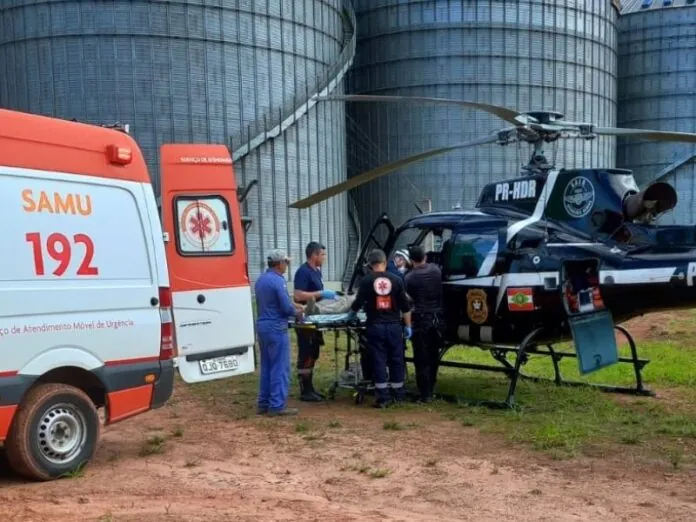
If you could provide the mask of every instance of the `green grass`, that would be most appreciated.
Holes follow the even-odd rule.
[[[558,387],[553,384],[520,380],[517,389],[517,410],[499,410],[467,405],[468,400],[505,400],[509,383],[504,375],[441,367],[436,391],[462,398],[459,404],[437,401],[427,406],[410,404],[401,407],[383,423],[384,430],[395,431],[394,437],[407,436],[403,430],[409,424],[397,420],[399,411],[423,410],[434,418],[458,422],[462,430],[475,429],[508,443],[522,446],[558,459],[567,459],[582,455],[606,456],[618,451],[627,452],[648,459],[658,459],[676,470],[694,464],[696,451],[696,319],[696,311],[673,314],[673,319],[659,325],[658,333],[668,336],[669,340],[649,338],[638,342],[639,357],[651,360],[643,371],[644,386],[658,393],[658,398],[629,396],[605,393],[595,389],[578,387]],[[237,419],[247,419],[254,416],[257,387],[257,375],[247,375],[225,381],[215,381],[190,387],[197,396],[216,411],[225,412]],[[633,367],[628,364],[613,365],[583,378],[578,371],[576,358],[564,358],[560,365],[564,379],[624,386],[634,386]],[[318,363],[315,386],[325,392],[334,379],[334,334],[325,334],[325,345]],[[497,365],[488,353],[477,348],[455,348],[447,354],[446,359]],[[338,390],[337,398],[353,416],[332,423],[332,427],[360,425],[360,413],[353,404],[348,390]],[[551,361],[548,357],[532,356],[523,369],[525,373],[549,378],[554,376]],[[311,427],[303,421],[297,421],[294,429],[299,434],[305,434]],[[408,365],[408,386],[415,388],[413,366]],[[291,394],[297,396],[297,385],[293,376]],[[573,351],[572,346],[557,346],[556,350]],[[621,345],[622,356],[629,354],[627,345]],[[295,336],[292,332],[294,362]],[[340,352],[339,367],[344,363]]]

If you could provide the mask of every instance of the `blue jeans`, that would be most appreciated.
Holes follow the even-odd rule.
[[[290,378],[290,342],[288,332],[269,325],[258,325],[258,332],[260,351],[260,386],[258,398],[258,408],[275,411],[280,411],[286,408],[289,390]]]

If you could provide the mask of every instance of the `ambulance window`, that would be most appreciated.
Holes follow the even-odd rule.
[[[202,197],[184,196],[176,197],[174,203],[177,217],[176,232],[177,250],[182,255],[196,256],[203,255],[231,255],[234,251],[234,240],[231,228],[229,207],[227,202],[222,196],[211,196]]]
[[[470,232],[458,234],[450,244],[446,245],[443,250],[444,264],[444,269],[448,275],[464,275],[468,277],[473,277],[477,276],[489,253],[494,254],[493,249],[498,238],[498,234],[497,230],[487,230],[479,232]]]

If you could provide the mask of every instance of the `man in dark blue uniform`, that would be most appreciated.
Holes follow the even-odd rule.
[[[336,292],[329,290],[324,290],[321,269],[326,257],[325,247],[317,242],[310,242],[305,249],[306,262],[299,267],[295,274],[294,281],[294,300],[305,305],[309,300],[332,299],[336,298]],[[325,397],[314,390],[313,383],[313,374],[315,364],[320,354],[320,347],[323,343],[323,338],[320,332],[297,329],[298,348],[297,371],[300,388],[300,401],[322,401]]]
[[[413,332],[412,344],[414,353],[414,361],[416,380],[420,395],[420,401],[428,403],[433,401],[433,393],[436,381],[441,351],[444,347],[443,327],[444,323],[443,308],[443,292],[442,275],[438,266],[425,261],[426,256],[423,247],[417,245],[410,248],[410,258],[413,263],[413,268],[405,275],[405,285],[407,293],[413,301],[414,307],[412,314]]]
[[[372,250],[367,259],[372,271],[362,278],[356,298],[351,307],[353,314],[364,306],[366,317],[366,335],[372,358],[376,395],[376,407],[385,408],[391,401],[389,388],[391,388],[394,400],[401,402],[405,397],[404,380],[405,374],[404,333],[407,340],[411,335],[411,320],[408,300],[401,277],[387,271],[387,259],[383,250]],[[402,335],[401,317],[403,313],[404,327]],[[390,374],[387,379],[387,366]]]
[[[255,285],[255,293],[257,308],[257,331],[260,349],[260,382],[258,400],[258,413],[273,415],[296,415],[299,410],[287,407],[288,392],[290,379],[290,347],[288,327],[288,319],[294,317],[299,320],[302,318],[302,307],[293,303],[287,291],[287,285],[283,274],[286,272],[289,260],[288,256],[281,250],[272,250],[267,257],[268,270],[259,277]]]

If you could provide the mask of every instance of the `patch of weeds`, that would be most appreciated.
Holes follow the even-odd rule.
[[[383,429],[388,430],[397,431],[402,430],[405,428],[397,421],[385,421],[383,425]]]
[[[172,436],[178,438],[179,438],[183,436],[184,432],[182,428],[177,428],[173,431]]]
[[[476,425],[475,421],[472,418],[468,417],[469,418],[462,419],[461,424],[465,427],[471,427]]]
[[[331,428],[335,428],[333,429],[339,428],[342,426],[340,422],[337,420],[333,420],[328,423],[328,427]]]
[[[439,459],[433,458],[432,459],[428,459],[425,463],[425,467],[435,467],[439,461]]]
[[[684,451],[680,448],[668,448],[666,451],[667,456],[674,470],[677,470],[681,468],[683,463],[684,457]]]
[[[666,418],[662,421],[657,429],[657,433],[682,438],[696,438],[696,420],[683,415],[674,415]]]
[[[201,462],[197,459],[187,459],[185,463],[184,462],[184,467],[189,468],[195,467],[199,465],[200,463]]]
[[[140,456],[143,457],[155,454],[159,454],[163,453],[166,440],[164,437],[158,436],[153,436],[148,439],[141,449],[139,453]]]
[[[372,478],[383,478],[387,476],[392,472],[390,469],[386,468],[377,468],[375,469],[371,469],[368,474]]]
[[[537,496],[542,495],[542,491],[540,489],[536,488],[534,489],[532,489],[529,493]]]
[[[114,519],[112,514],[109,510],[108,512],[100,516],[98,520],[100,522],[112,522]]]
[[[634,445],[639,444],[640,440],[637,434],[633,433],[629,433],[629,434],[624,435],[620,438],[620,442],[623,444],[630,445]]]
[[[300,433],[305,433],[309,431],[310,430],[310,426],[308,422],[304,421],[300,421],[295,424],[295,432]]]
[[[345,465],[340,468],[341,471],[354,471],[360,473],[366,473],[370,470],[370,466],[367,463],[360,461]]]
[[[61,474],[61,478],[80,478],[84,476],[84,464],[79,465],[75,470]]]

